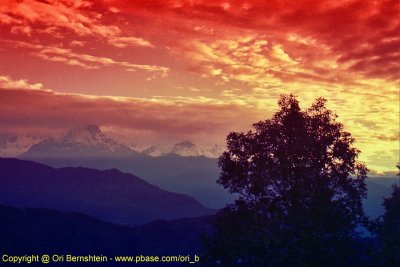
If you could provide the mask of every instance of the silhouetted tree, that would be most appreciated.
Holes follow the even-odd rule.
[[[382,249],[382,255],[384,266],[396,267],[400,266],[400,187],[397,185],[393,185],[393,191],[390,197],[384,200],[385,212],[382,218],[383,220],[380,227],[379,231],[379,235],[381,243]]]
[[[395,267],[400,266],[400,185],[395,184],[393,187],[393,191],[390,197],[384,199],[385,212],[378,222],[378,236],[380,240],[381,244],[381,261],[384,266],[391,267]],[[397,167],[400,172],[400,164],[398,164]]]
[[[218,159],[221,172],[218,182],[231,192],[241,195],[238,200],[218,213],[215,220],[215,233],[205,240],[205,248],[204,261],[211,266],[359,266],[357,255],[358,246],[356,227],[364,218],[362,200],[366,195],[365,179],[367,170],[364,164],[356,160],[360,151],[353,147],[354,138],[347,132],[343,130],[343,125],[336,121],[336,115],[326,108],[324,98],[317,99],[308,110],[302,111],[296,98],[292,95],[283,95],[278,103],[280,108],[271,119],[254,124],[254,131],[243,133],[231,132],[227,138],[227,151]]]

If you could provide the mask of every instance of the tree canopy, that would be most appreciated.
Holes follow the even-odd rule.
[[[336,121],[337,116],[326,107],[326,100],[322,98],[316,99],[309,109],[302,110],[296,97],[292,95],[283,95],[278,102],[280,109],[271,118],[254,124],[254,129],[244,133],[231,132],[227,137],[227,151],[218,159],[221,171],[218,183],[231,192],[240,196],[235,204],[228,206],[218,213],[215,222],[215,233],[205,241],[206,249],[204,257],[207,263],[225,266],[357,266],[358,259],[354,256],[358,248],[356,226],[360,224],[364,217],[362,200],[366,195],[365,181],[367,169],[363,163],[358,161],[359,150],[353,147],[354,139],[349,132],[345,131],[342,124]]]
[[[385,212],[377,221],[377,228],[375,232],[377,233],[379,240],[381,244],[380,264],[385,266],[392,267],[400,266],[400,180],[398,185],[394,184],[392,187],[393,190],[390,196],[384,199],[383,205],[385,208]],[[399,177],[400,175],[400,163],[397,164],[398,172]]]
[[[382,218],[383,219],[380,225],[378,232],[382,247],[382,261],[385,266],[392,267],[400,266],[400,185],[393,185],[393,189],[392,193],[390,197],[384,199],[385,213]]]

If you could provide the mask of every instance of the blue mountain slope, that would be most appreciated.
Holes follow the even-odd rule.
[[[115,169],[101,171],[93,169],[79,167],[75,168],[70,167],[57,169],[33,162],[14,159],[0,159],[0,204],[22,207],[34,207],[47,208],[59,210],[80,212],[91,215],[106,221],[122,224],[137,225],[159,219],[171,219],[200,216],[215,212],[204,207],[193,198],[185,195],[165,191],[133,175],[121,172]]]

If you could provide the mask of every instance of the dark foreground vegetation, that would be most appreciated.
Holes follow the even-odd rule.
[[[198,255],[201,250],[200,236],[209,230],[209,217],[190,218],[168,221],[162,220],[136,227],[122,226],[101,221],[93,217],[78,213],[61,212],[52,210],[31,208],[25,209],[0,206],[0,254],[17,255],[48,254],[67,255],[83,255],[130,256],[143,255],[147,256],[188,255]],[[126,264],[109,263],[75,263],[75,266],[130,266],[134,263]],[[74,263],[52,263],[51,266],[74,266]],[[28,266],[45,266],[44,264],[36,263]],[[158,264],[145,264],[142,266],[161,266]],[[165,266],[188,266],[186,265],[170,264]],[[12,266],[12,264],[5,265],[1,262],[0,266]]]
[[[360,151],[353,147],[354,139],[344,128],[342,124],[336,121],[337,116],[327,108],[325,99],[317,99],[309,109],[302,111],[297,100],[293,95],[282,96],[279,102],[280,110],[270,119],[254,124],[254,130],[246,133],[231,132],[227,138],[227,150],[220,158],[221,175],[218,182],[231,192],[240,195],[239,199],[219,212],[214,220],[215,232],[206,239],[204,259],[208,266],[252,266],[256,267],[279,266],[292,267],[323,266],[400,266],[398,248],[399,244],[400,210],[398,188],[395,187],[391,198],[385,200],[386,213],[377,223],[378,239],[363,238],[358,230],[360,226],[369,227],[371,223],[364,214],[362,202],[367,195],[366,180],[368,168],[357,159]]]

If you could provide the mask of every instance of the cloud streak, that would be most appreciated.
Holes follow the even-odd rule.
[[[18,41],[16,42],[12,41],[10,42],[4,42],[11,45],[30,49],[34,51],[31,54],[44,60],[63,63],[68,65],[81,67],[85,69],[97,69],[103,67],[120,67],[128,71],[138,71],[136,70],[158,73],[160,77],[167,77],[170,68],[152,65],[144,65],[136,64],[124,61],[117,61],[109,57],[95,56],[83,53],[78,53],[73,51],[72,49],[54,46],[50,46],[36,45]]]
[[[127,139],[133,140],[144,138],[149,135],[160,140],[174,138],[178,141],[186,139],[194,140],[200,136],[208,136],[207,140],[223,140],[228,132],[234,129],[240,130],[247,127],[250,119],[261,115],[245,106],[229,103],[225,103],[216,99],[204,98],[170,97],[155,97],[150,99],[58,93],[50,90],[41,90],[42,86],[35,84],[29,84],[26,80],[12,81],[10,77],[0,76],[0,132],[14,132],[25,133],[30,131],[48,133],[55,130],[65,131],[78,125],[94,123],[107,128],[112,129],[116,132],[127,131],[136,134]]]
[[[32,90],[44,90],[43,88],[43,84],[41,83],[36,83],[32,84],[30,83],[25,79],[15,80],[8,76],[0,75],[0,88],[5,89],[17,89],[22,88]]]

